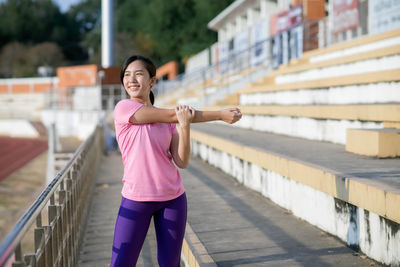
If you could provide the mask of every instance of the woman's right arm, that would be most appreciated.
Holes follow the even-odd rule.
[[[135,114],[130,117],[129,121],[133,123],[139,124],[159,122],[164,123],[178,123],[177,115],[174,109],[165,109],[148,106],[143,106],[135,112]],[[239,108],[230,108],[217,111],[206,111],[194,110],[195,114],[192,121],[194,123],[221,120],[225,122],[230,124],[234,123],[239,120],[242,116]]]
[[[129,121],[133,123],[139,124],[152,123],[158,122],[163,123],[176,123],[178,122],[175,110],[173,109],[164,109],[155,107],[143,106],[135,112],[130,118]]]

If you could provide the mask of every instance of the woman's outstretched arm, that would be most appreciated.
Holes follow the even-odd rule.
[[[195,110],[195,115],[192,122],[194,123],[203,122],[213,121],[217,120],[221,120],[225,122],[230,124],[234,123],[239,120],[242,116],[241,112],[239,108],[227,108],[229,109],[225,109],[217,111],[205,111]]]
[[[159,122],[164,123],[178,123],[177,115],[174,109],[164,109],[160,108],[144,106],[137,110],[135,114],[130,117],[130,122],[139,124]],[[233,108],[225,109],[217,111],[204,111],[196,110],[189,108],[194,111],[193,123],[213,121],[220,120],[230,124],[234,123],[239,120],[242,116],[239,108]]]

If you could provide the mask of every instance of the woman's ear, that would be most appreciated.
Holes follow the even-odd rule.
[[[153,88],[153,87],[155,84],[157,80],[157,79],[155,76],[151,78],[150,83],[151,88]]]

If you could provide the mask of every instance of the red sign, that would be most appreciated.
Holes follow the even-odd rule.
[[[277,14],[274,14],[271,18],[271,35],[275,35],[275,34],[283,32],[301,23],[302,19],[302,6],[298,5],[289,10],[283,11]]]
[[[333,0],[333,27],[334,33],[337,33],[352,29],[359,27],[359,17],[358,4],[358,0]]]

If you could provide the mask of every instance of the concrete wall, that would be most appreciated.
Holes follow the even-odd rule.
[[[80,111],[85,110],[92,111],[96,111],[101,109],[101,87],[99,86],[86,86],[84,87],[76,87],[73,89],[72,102],[72,108],[75,110]]]
[[[210,51],[208,48],[189,58],[186,64],[186,66],[185,70],[188,74],[192,72],[201,70],[204,68],[208,67],[210,64]]]
[[[383,122],[373,122],[359,121],[341,120],[321,119],[302,117],[276,116],[250,115],[243,115],[242,119],[232,126],[249,129],[285,135],[319,141],[326,141],[339,144],[346,144],[346,129],[351,128],[370,129],[383,128]]]
[[[14,119],[12,120],[0,120],[0,135],[10,136],[11,137],[25,137],[34,138],[39,137],[39,134],[35,128],[28,122],[30,121],[19,119]]]
[[[273,104],[290,105],[310,105],[314,104],[321,105],[334,105],[339,104],[343,105],[348,104],[368,104],[383,103],[400,102],[400,82],[382,82],[380,83],[355,85],[332,87],[320,89],[307,89],[265,93],[243,94],[240,95],[240,105],[269,105]]]
[[[84,141],[93,131],[97,124],[104,116],[104,112],[94,111],[87,111],[65,110],[43,110],[41,120],[47,128],[53,123],[55,123],[57,130],[58,135],[62,137],[67,136],[74,136]]]

